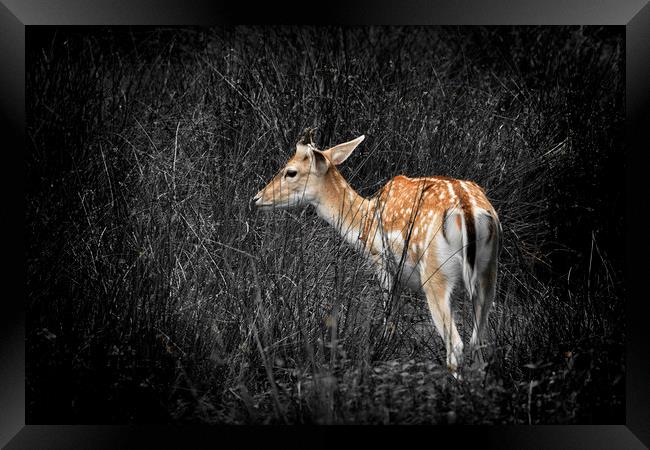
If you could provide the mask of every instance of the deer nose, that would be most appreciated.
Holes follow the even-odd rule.
[[[254,204],[258,202],[260,200],[261,196],[258,192],[252,199],[251,197],[250,203]]]

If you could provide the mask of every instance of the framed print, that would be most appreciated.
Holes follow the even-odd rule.
[[[3,117],[12,146],[5,180],[7,214],[26,217],[9,235],[22,236],[24,264],[9,268],[9,281],[23,289],[4,314],[2,443],[10,448],[237,445],[257,434],[281,440],[298,435],[327,442],[350,433],[394,443],[413,433],[452,444],[502,448],[646,448],[649,441],[644,292],[644,166],[640,159],[647,145],[648,7],[644,1],[557,4],[439,3],[397,6],[386,3],[327,4],[285,14],[285,9],[216,3],[138,2],[126,6],[5,1],[2,7]]]

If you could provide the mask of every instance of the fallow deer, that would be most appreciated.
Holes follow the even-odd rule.
[[[438,176],[419,178],[396,176],[370,198],[361,197],[346,181],[337,168],[364,139],[363,135],[355,139],[324,150],[317,149],[313,140],[313,131],[307,128],[297,144],[295,153],[278,173],[252,200],[259,209],[280,209],[310,204],[314,206],[318,215],[335,228],[345,240],[363,252],[372,261],[385,295],[396,281],[424,292],[435,327],[445,344],[447,366],[454,376],[462,361],[463,345],[453,318],[450,299],[453,289],[461,279],[472,301],[474,324],[469,347],[482,359],[480,348],[489,311],[495,297],[497,268],[497,256],[500,244],[501,226],[496,212],[481,187],[473,182]]]

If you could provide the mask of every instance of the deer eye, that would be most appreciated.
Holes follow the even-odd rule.
[[[297,171],[292,169],[288,169],[285,175],[285,176],[289,178],[293,178],[294,177],[297,175]]]

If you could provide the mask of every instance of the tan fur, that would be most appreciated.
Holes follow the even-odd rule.
[[[283,207],[312,204],[320,216],[337,229],[346,240],[364,252],[374,264],[382,284],[387,291],[397,275],[392,268],[398,260],[408,269],[401,281],[420,289],[425,293],[434,324],[445,343],[447,354],[447,364],[454,373],[461,360],[463,345],[452,317],[450,296],[456,282],[462,278],[474,299],[477,316],[471,344],[478,346],[492,299],[496,274],[496,241],[498,216],[482,189],[475,182],[442,177],[410,178],[400,175],[393,178],[371,198],[363,198],[347,183],[334,164],[343,162],[364,138],[360,137],[322,152],[309,145],[298,145],[295,154],[286,165],[256,197],[256,205],[266,207]],[[491,216],[487,230],[480,230],[485,243],[476,241],[480,251],[487,252],[488,266],[467,267],[466,247],[476,224],[476,213]],[[445,220],[453,216],[456,232],[452,232]],[[481,289],[475,297],[472,290],[475,282]],[[298,172],[293,178],[286,175],[291,171]]]

